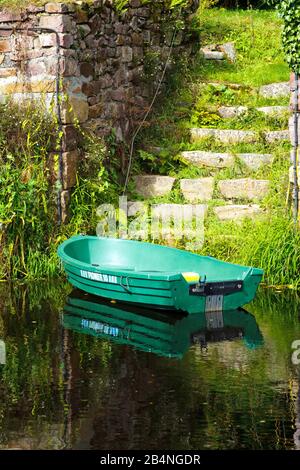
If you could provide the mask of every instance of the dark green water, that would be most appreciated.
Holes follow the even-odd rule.
[[[118,305],[98,305],[94,299],[73,297],[66,304],[70,288],[62,284],[50,287],[42,284],[23,287],[2,284],[0,288],[0,363],[0,431],[0,448],[37,449],[170,449],[294,449],[300,446],[297,436],[297,425],[300,430],[299,371],[291,361],[293,341],[300,339],[300,299],[293,293],[262,290],[247,310],[253,315],[240,312],[237,316],[211,317],[194,320],[184,319],[167,320],[164,315],[145,312],[120,310]]]

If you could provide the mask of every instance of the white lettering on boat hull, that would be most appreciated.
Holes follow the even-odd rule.
[[[82,270],[80,272],[82,278],[100,282],[114,284],[118,284],[118,280],[116,276],[109,275],[100,273],[90,272]]]
[[[82,319],[81,323],[81,327],[83,328],[87,328],[93,330],[97,333],[102,333],[110,336],[117,337],[119,336],[119,328],[108,325],[100,322],[92,321],[86,319]]]

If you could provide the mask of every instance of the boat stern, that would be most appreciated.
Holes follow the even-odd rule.
[[[205,277],[201,278],[199,275],[199,281],[195,283],[194,279],[189,279],[183,274],[181,279],[175,289],[174,295],[176,308],[185,310],[189,313],[196,313],[235,310],[247,304],[253,300],[263,276],[263,270],[256,268],[248,268],[241,279],[218,281],[207,281]]]

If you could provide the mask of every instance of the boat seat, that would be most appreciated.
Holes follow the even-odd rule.
[[[116,270],[121,271],[126,271],[135,272],[137,271],[141,273],[150,273],[148,274],[155,273],[170,273],[174,274],[174,272],[159,270],[141,270],[135,267],[129,266],[120,265],[108,264],[92,264],[93,267],[98,267],[102,269]]]

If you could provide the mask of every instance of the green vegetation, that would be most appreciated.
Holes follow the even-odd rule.
[[[300,17],[300,13],[299,2],[292,0],[268,0],[268,4],[275,6],[279,12],[282,19],[284,23],[283,33],[282,37],[287,61],[291,68],[295,72],[300,72],[300,52],[299,35]]]
[[[140,137],[140,148],[135,165],[135,172],[140,173],[167,174],[179,178],[190,178],[214,175],[216,182],[223,179],[247,177],[270,180],[270,194],[260,203],[265,214],[256,220],[245,220],[241,222],[219,222],[211,212],[205,223],[205,243],[202,253],[229,261],[261,267],[266,271],[265,282],[270,285],[289,285],[297,289],[300,281],[299,258],[299,234],[295,233],[287,202],[290,191],[288,182],[289,142],[271,144],[265,141],[262,131],[287,129],[288,114],[279,118],[267,117],[257,111],[256,107],[276,105],[288,105],[288,98],[266,99],[259,95],[257,87],[273,82],[287,81],[289,76],[280,40],[281,23],[274,11],[237,10],[209,9],[198,16],[198,26],[202,45],[230,42],[234,42],[238,54],[236,63],[207,61],[198,56],[192,65],[183,62],[177,73],[173,75],[169,94]],[[237,159],[233,168],[216,170],[193,167],[179,156],[182,150],[201,150],[233,153],[272,153],[274,157],[272,164],[255,171],[245,167]],[[189,131],[191,127],[250,129],[257,131],[260,137],[257,143],[228,145],[217,142],[210,138],[191,143]],[[221,105],[242,105],[250,108],[245,115],[231,119],[222,119],[217,112]],[[155,198],[154,202],[168,202],[185,203],[177,184],[169,196]],[[224,204],[215,188],[214,199],[208,203],[209,207]],[[184,247],[184,240],[178,240],[177,247]],[[239,199],[236,203],[245,203]]]
[[[194,28],[199,32],[202,45],[233,41],[237,50],[238,56],[236,63],[204,61],[200,54],[192,64],[182,59],[177,74],[172,75],[168,93],[159,112],[155,113],[140,139],[143,150],[155,146],[163,148],[163,153],[156,158],[157,168],[152,161],[153,171],[165,172],[169,170],[166,165],[178,171],[177,158],[179,151],[200,148],[208,150],[206,141],[200,145],[190,144],[189,128],[194,127],[216,127],[223,128],[265,130],[283,129],[287,124],[287,116],[279,119],[265,117],[256,111],[256,107],[276,105],[288,105],[288,98],[268,99],[261,97],[258,92],[258,86],[274,82],[286,81],[289,73],[286,65],[280,40],[281,23],[274,11],[248,11],[217,9],[210,9],[202,12],[195,21]],[[229,120],[222,120],[216,112],[220,105],[234,106],[241,105],[249,107],[249,111],[246,116]],[[266,150],[266,143],[261,139],[259,144],[246,149],[230,148],[235,152],[258,151],[258,148]],[[215,149],[221,150],[221,145],[213,144]],[[268,48],[265,42],[266,35],[268,39]],[[239,87],[233,86],[239,83]]]
[[[199,72],[208,80],[239,83],[250,86],[256,86],[268,83],[286,81],[288,69],[284,61],[284,54],[281,42],[281,30],[282,24],[276,12],[272,11],[250,10],[235,10],[229,11],[225,9],[207,9],[198,18],[200,25],[200,37],[203,44],[234,42],[238,55],[238,61],[234,64],[214,64],[200,65]]]
[[[99,204],[113,198],[118,191],[117,174],[114,170],[114,164],[117,168],[113,139],[110,146],[110,155],[106,150],[102,141],[94,136],[83,134],[83,149],[85,157],[81,163],[79,175],[72,199],[69,223],[60,229],[57,222],[56,207],[58,187],[50,183],[55,177],[55,165],[48,156],[50,151],[56,149],[57,143],[52,136],[58,135],[56,119],[51,113],[47,113],[42,103],[17,105],[10,102],[0,106],[0,249],[0,279],[12,279],[21,278],[36,279],[56,275],[59,271],[59,265],[56,253],[57,244],[65,238],[79,232],[94,232],[96,225],[96,211]],[[104,166],[104,158],[109,156],[110,168]]]
[[[212,175],[211,169],[192,167],[179,156],[182,150],[205,150],[230,152],[234,154],[256,152],[272,153],[275,157],[272,164],[256,171],[247,169],[237,158],[233,168],[217,171],[216,180],[235,177],[252,177],[270,180],[271,192],[261,203],[265,214],[256,221],[248,220],[238,223],[229,222],[221,223],[211,214],[206,221],[206,241],[202,252],[225,260],[254,265],[265,268],[267,284],[299,286],[299,236],[294,232],[287,204],[289,193],[288,177],[289,157],[289,143],[267,144],[261,130],[277,130],[287,128],[287,116],[278,119],[263,116],[255,110],[258,106],[273,105],[287,105],[287,99],[264,99],[258,93],[258,86],[269,82],[287,80],[288,74],[280,44],[280,23],[274,11],[231,11],[220,9],[204,10],[195,21],[194,28],[200,35],[202,45],[218,42],[234,41],[238,52],[237,63],[206,64],[200,55],[188,64],[183,57],[177,71],[171,75],[166,95],[141,135],[133,170],[137,173],[141,172],[167,174],[181,178]],[[42,109],[20,108],[10,104],[0,109],[0,195],[0,244],[0,278],[43,278],[60,274],[56,252],[57,244],[75,233],[95,233],[97,222],[96,208],[102,203],[117,202],[120,192],[120,171],[117,150],[113,135],[106,145],[93,135],[84,135],[82,144],[85,157],[82,161],[76,186],[72,196],[69,222],[60,229],[55,221],[57,189],[50,185],[51,173],[47,159],[49,149],[57,144],[49,137],[55,134],[56,121]],[[189,129],[196,126],[241,129],[253,129],[259,132],[260,138],[256,144],[223,145],[209,138],[191,144]],[[249,106],[249,111],[246,115],[225,121],[218,116],[217,109],[221,104]],[[169,197],[157,198],[151,202],[184,202],[178,183]],[[223,204],[216,188],[210,206]],[[269,39],[267,48],[264,41],[267,35]]]
[[[55,219],[53,208],[53,195],[48,180],[47,157],[52,145],[55,146],[55,142],[51,142],[51,136],[55,130],[55,121],[43,112],[41,107],[24,105],[20,107],[9,103],[0,107],[0,212],[1,230],[0,234],[1,252],[1,277],[15,277],[26,273],[26,265],[30,261],[34,273],[36,263],[47,272],[52,270],[52,260],[48,259],[48,242],[50,238],[51,228],[49,221]]]

